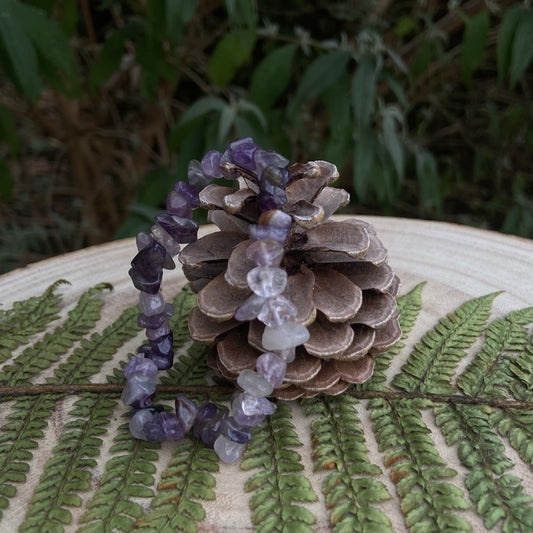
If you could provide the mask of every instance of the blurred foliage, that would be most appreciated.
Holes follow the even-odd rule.
[[[27,262],[146,229],[175,181],[184,178],[188,161],[213,148],[223,149],[230,140],[249,135],[266,148],[273,148],[294,160],[326,159],[336,163],[341,172],[340,184],[353,194],[347,212],[428,218],[459,222],[533,238],[533,68],[533,11],[527,2],[476,0],[441,2],[430,0],[293,1],[269,0],[1,0],[0,7],[0,190],[0,269],[6,270]]]

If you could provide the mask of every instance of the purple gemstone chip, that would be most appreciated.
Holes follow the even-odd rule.
[[[220,162],[222,155],[219,151],[215,150],[211,150],[206,153],[202,159],[201,163],[201,167],[203,171],[206,175],[218,178],[222,176],[222,172],[220,168]]]
[[[132,279],[134,286],[139,290],[151,294],[156,294],[159,290],[162,277],[162,271],[166,256],[166,249],[155,240],[153,242],[138,252],[131,262],[132,267],[129,271],[129,274]]]
[[[156,216],[155,219],[168,234],[179,243],[189,243],[197,241],[198,223],[191,219],[168,214],[169,213],[163,213]]]

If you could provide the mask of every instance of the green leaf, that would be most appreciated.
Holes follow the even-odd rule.
[[[511,89],[517,83],[531,63],[533,56],[533,49],[531,36],[533,35],[533,11],[531,8],[527,10],[523,10],[522,15],[515,32],[511,52],[511,58],[509,70],[510,83]]]
[[[439,178],[437,164],[435,157],[428,150],[422,149],[418,149],[415,154],[416,164],[416,172],[419,189],[421,208],[427,212],[434,208],[440,208]]]
[[[178,0],[165,0],[166,4],[166,37],[169,41],[172,47],[176,47],[182,36],[184,28],[192,18],[196,9],[198,4],[198,0],[176,1]]]
[[[207,66],[207,70],[209,77],[214,84],[220,86],[227,85],[234,77],[237,71],[249,58],[255,44],[255,33],[245,30],[234,30],[223,37],[216,45],[212,53]]]
[[[369,186],[373,178],[374,160],[376,156],[377,143],[375,138],[374,131],[368,126],[363,126],[357,129],[354,152],[353,183],[357,197],[360,201],[364,201],[367,197]]]
[[[460,67],[463,80],[465,84],[470,85],[473,73],[478,69],[481,64],[487,43],[488,32],[489,28],[489,15],[488,10],[483,10],[474,17],[466,20],[461,47]]]
[[[359,59],[357,68],[352,81],[352,88],[351,99],[356,127],[360,130],[369,125],[373,113],[378,71],[378,67],[374,56],[364,55]]]
[[[382,112],[382,120],[383,138],[384,144],[393,163],[396,174],[399,180],[403,181],[404,176],[405,158],[404,148],[401,138],[401,134],[398,130],[398,122],[402,117],[401,111],[397,107],[387,106]]]
[[[36,103],[40,99],[42,88],[41,81],[39,76],[37,56],[30,39],[26,33],[22,22],[19,17],[16,0],[6,0],[3,10],[0,14],[0,37],[2,41],[13,72],[15,77],[14,81],[20,89],[29,99],[32,103]]]
[[[522,19],[524,9],[518,5],[514,5],[505,12],[498,35],[497,46],[497,56],[498,78],[500,83],[503,83],[504,79],[508,76],[513,54],[512,55],[513,44],[517,27]]]
[[[216,111],[221,112],[230,104],[218,97],[202,97],[194,102],[181,116],[176,126],[176,129],[194,120],[199,117],[206,115],[211,112]]]
[[[287,44],[274,50],[269,54],[263,58],[252,74],[248,96],[249,100],[255,103],[265,110],[273,107],[277,100],[286,89],[291,78],[291,71],[294,55],[297,48],[297,44]]]
[[[337,50],[318,57],[308,66],[302,77],[293,99],[289,107],[289,115],[294,119],[299,110],[304,103],[317,97],[331,86],[342,74],[346,72],[346,67],[351,57],[351,52],[343,50]]]

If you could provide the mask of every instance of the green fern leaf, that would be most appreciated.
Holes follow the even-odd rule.
[[[380,531],[393,531],[392,526],[385,514],[372,505],[391,498],[384,485],[378,480],[361,476],[375,476],[381,474],[381,468],[370,463],[360,420],[355,409],[356,401],[350,396],[316,398],[302,401],[308,415],[318,415],[311,423],[314,466],[315,470],[330,470],[329,474],[325,477],[322,488],[327,504],[332,507],[330,520],[335,532],[341,531],[349,524],[354,527],[353,531],[374,530],[378,527]]]
[[[287,404],[278,402],[276,412],[260,425],[252,430],[252,438],[244,455],[244,459],[241,463],[241,469],[248,470],[262,468],[261,472],[256,472],[247,480],[245,491],[255,491],[250,500],[253,524],[257,526],[255,531],[312,531],[310,525],[315,523],[315,518],[311,512],[303,507],[293,502],[303,503],[316,501],[316,496],[308,479],[301,474],[294,473],[303,470],[300,455],[294,450],[287,447],[302,446],[291,422],[292,410]]]
[[[427,332],[420,342],[416,344],[406,364],[402,366],[402,371],[393,378],[392,384],[402,390],[434,393],[451,394],[455,392],[455,388],[451,384],[457,362],[466,355],[466,350],[481,334],[490,313],[493,300],[500,293],[495,293],[468,301],[462,305],[454,312],[449,314],[447,318],[441,319],[434,329]]]

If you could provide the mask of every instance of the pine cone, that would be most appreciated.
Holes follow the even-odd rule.
[[[289,166],[290,178],[286,187],[287,201],[281,209],[292,217],[290,232],[284,243],[285,252],[281,265],[289,276],[284,295],[298,308],[295,321],[308,327],[310,339],[297,349],[294,361],[288,365],[283,385],[273,391],[276,397],[286,399],[315,396],[320,393],[340,394],[352,383],[363,383],[372,375],[374,364],[373,355],[388,351],[401,337],[395,298],[400,282],[386,262],[386,251],[371,224],[355,219],[340,221],[327,220],[335,211],[349,202],[349,195],[346,191],[328,186],[338,178],[336,166],[323,160]],[[193,290],[198,293],[198,303],[189,316],[189,330],[194,340],[212,345],[209,356],[209,364],[229,380],[236,380],[241,371],[255,368],[257,358],[264,350],[261,343],[264,326],[257,318],[247,323],[234,319],[235,312],[251,295],[246,275],[255,265],[248,260],[245,252],[252,242],[249,237],[250,224],[264,224],[279,211],[261,211],[258,206],[258,188],[245,176],[240,178],[238,190],[214,184],[207,186],[200,194],[200,203],[209,210],[208,219],[220,229],[187,246],[180,254],[184,272]]]

